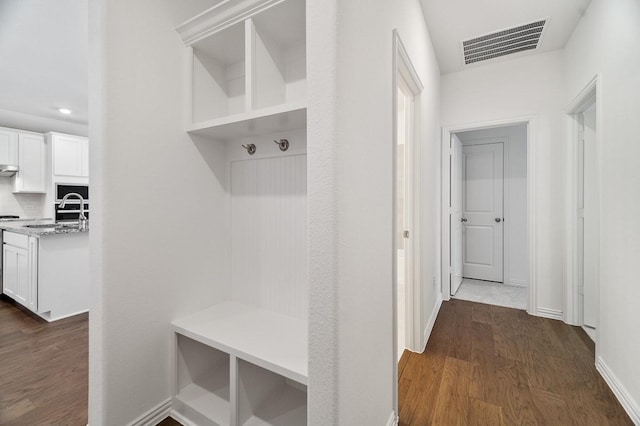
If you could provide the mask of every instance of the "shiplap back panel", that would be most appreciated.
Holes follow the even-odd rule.
[[[231,162],[231,267],[232,297],[234,301],[261,307],[286,315],[303,319],[307,319],[307,208],[306,155],[291,156]]]

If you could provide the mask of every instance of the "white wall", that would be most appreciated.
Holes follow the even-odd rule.
[[[91,84],[90,121],[92,193],[91,248],[90,391],[89,421],[92,426],[128,424],[143,413],[168,399],[171,393],[172,345],[169,323],[174,319],[208,306],[223,298],[229,298],[227,232],[228,215],[225,145],[191,140],[184,131],[185,89],[184,80],[186,50],[174,29],[177,24],[211,5],[210,1],[145,0],[133,2],[125,0],[104,0],[90,4],[90,32],[91,43],[90,80]]]
[[[537,260],[537,309],[542,309],[544,315],[563,316],[563,231],[562,217],[563,202],[562,179],[562,148],[563,132],[562,109],[565,104],[563,74],[563,61],[562,50],[501,62],[442,76],[442,122],[444,126],[471,124],[531,115],[535,115],[535,142],[536,206],[535,213],[537,246],[535,255]]]
[[[526,286],[528,281],[527,250],[527,157],[527,129],[526,125],[511,126],[456,133],[463,144],[471,142],[479,142],[494,139],[504,139],[504,154],[505,158],[504,179],[504,212],[505,216],[504,225],[505,234],[504,247],[504,284]]]
[[[386,424],[393,409],[393,364],[392,247],[393,235],[392,92],[392,30],[396,27],[425,87],[422,106],[423,210],[423,281],[426,318],[430,316],[440,292],[434,287],[432,276],[438,278],[439,134],[439,71],[418,1],[365,1],[309,0],[307,4],[308,28],[308,83],[309,105],[308,116],[310,295],[310,326],[309,424],[314,425],[345,424]]]
[[[640,23],[640,3],[636,0],[593,0],[565,48],[564,65],[566,76],[566,86],[564,102],[568,104],[597,73],[601,78],[601,96],[598,100],[599,108],[601,181],[600,250],[600,301],[597,354],[615,377],[628,398],[627,409],[631,408],[636,423],[640,423],[640,370],[637,365],[640,351],[640,336],[638,332],[640,289],[636,279],[640,274],[640,198],[637,191],[640,186],[640,145],[637,138],[640,133]]]
[[[27,218],[43,217],[45,209],[45,198],[44,194],[13,194],[14,186],[14,181],[13,177],[0,177],[0,215],[16,215]]]

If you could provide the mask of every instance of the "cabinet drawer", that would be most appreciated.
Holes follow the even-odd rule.
[[[28,235],[4,231],[3,238],[4,243],[17,247],[25,249],[28,249],[28,241],[29,239]]]

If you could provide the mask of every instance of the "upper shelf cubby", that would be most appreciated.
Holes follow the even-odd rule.
[[[276,130],[287,130],[304,127],[306,123],[306,21],[305,0],[226,0],[177,27],[178,32],[189,49],[190,71],[188,75],[189,112],[187,131],[201,133],[224,139],[230,139],[255,135],[263,129]]]

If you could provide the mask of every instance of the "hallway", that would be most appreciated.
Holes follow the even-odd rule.
[[[470,425],[474,424],[497,425],[533,424],[544,425],[632,425],[631,421],[595,369],[593,343],[581,329],[569,326],[559,321],[530,316],[523,311],[457,300],[443,302],[425,353],[418,354],[405,351],[399,365],[399,409],[400,425]]]

